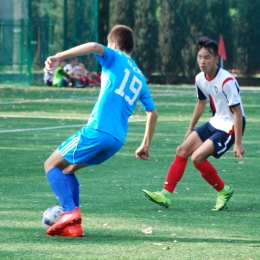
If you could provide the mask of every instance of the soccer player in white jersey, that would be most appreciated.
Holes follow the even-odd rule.
[[[45,162],[44,166],[47,178],[54,193],[58,199],[65,212],[59,221],[47,230],[47,235],[64,236],[82,236],[84,233],[81,225],[82,217],[79,207],[79,184],[74,172],[79,169],[88,166],[101,164],[120,150],[125,141],[128,130],[128,119],[133,112],[139,99],[147,115],[146,126],[143,139],[141,144],[135,153],[136,157],[146,161],[149,157],[149,150],[154,132],[156,127],[157,117],[157,113],[156,108],[146,83],[146,79],[130,55],[134,47],[134,37],[132,29],[123,25],[116,25],[111,31],[108,36],[108,47],[94,42],[86,43],[48,57],[45,63],[45,71],[53,70],[61,61],[71,57],[84,55],[93,53],[102,66],[101,87],[99,96],[86,125],[74,135],[69,138],[58,147]]]
[[[234,192],[233,188],[225,184],[215,168],[207,159],[211,156],[219,158],[234,145],[233,151],[234,157],[240,157],[243,162],[244,149],[242,143],[242,137],[245,126],[245,116],[241,100],[239,86],[235,78],[227,71],[218,67],[218,46],[217,42],[206,37],[202,37],[197,40],[197,61],[201,71],[196,77],[195,81],[198,101],[196,105],[186,134],[183,143],[177,147],[175,159],[170,166],[165,181],[163,190],[160,192],[151,192],[147,190],[143,190],[145,196],[150,200],[166,208],[170,206],[173,191],[184,174],[188,159],[191,155],[191,160],[195,168],[199,171],[201,175],[218,193],[216,204],[212,211],[223,210]],[[195,128],[195,127],[206,107],[207,101],[209,101],[214,116],[207,123]]]

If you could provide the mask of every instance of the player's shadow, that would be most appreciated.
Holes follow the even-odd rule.
[[[11,239],[11,235],[13,231],[11,227],[3,227],[4,231],[8,233],[10,242],[13,241],[13,243],[21,242],[26,235],[26,242],[30,244],[30,239],[33,244],[40,243],[50,243],[50,239],[54,243],[71,243],[73,240],[76,243],[91,243],[106,244],[110,242],[119,244],[132,243],[133,241],[138,242],[150,244],[157,243],[162,243],[165,245],[173,243],[176,241],[179,243],[199,243],[218,244],[216,243],[225,244],[252,244],[252,247],[260,247],[260,240],[244,239],[242,237],[238,236],[226,238],[197,238],[195,237],[189,238],[174,236],[174,237],[158,235],[153,234],[149,235],[144,234],[140,231],[132,230],[134,231],[128,231],[120,229],[113,230],[111,229],[93,229],[85,230],[86,234],[82,237],[58,237],[56,236],[52,237],[46,235],[44,229],[28,228],[21,228],[13,234],[17,234]],[[23,234],[18,236],[18,233]]]
[[[78,244],[81,240],[83,244],[84,243],[95,243],[102,244],[102,243],[106,244],[110,242],[113,243],[117,243],[118,245],[127,243],[131,243],[134,241],[148,244],[161,243],[166,246],[169,244],[175,243],[177,241],[179,243],[199,243],[218,244],[216,243],[225,244],[252,244],[253,247],[260,247],[260,240],[244,239],[239,237],[227,238],[183,238],[185,237],[179,238],[176,236],[172,237],[151,235],[146,235],[141,233],[133,232],[135,231],[129,232],[124,231],[126,230],[114,230],[109,229],[109,234],[107,230],[103,232],[100,230],[96,230],[94,229],[90,231],[86,231],[85,236],[76,238],[64,237],[52,237],[57,241],[63,240],[63,243],[67,241],[71,242],[72,239],[76,240]]]
[[[260,240],[250,240],[242,239],[237,237],[231,238],[226,238],[228,239],[223,238],[219,239],[215,238],[179,238],[177,236],[171,237],[165,237],[153,235],[146,235],[141,233],[140,235],[134,235],[132,231],[128,236],[126,231],[122,231],[122,233],[119,231],[114,231],[109,234],[105,234],[95,233],[95,229],[89,234],[87,233],[85,237],[83,239],[89,240],[93,242],[104,243],[106,243],[110,240],[118,243],[122,242],[124,243],[128,241],[130,242],[133,241],[137,241],[151,243],[160,243],[158,242],[165,243],[174,243],[175,240],[179,243],[214,243],[219,243],[224,244],[222,243],[231,244],[254,244],[254,246],[259,247],[260,247]]]

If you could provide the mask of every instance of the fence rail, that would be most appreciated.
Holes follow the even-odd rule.
[[[31,23],[29,19],[13,20],[5,20],[0,21],[0,82],[9,82],[16,83],[16,81],[23,84],[30,85],[32,82],[32,70],[39,70],[43,68],[45,59],[49,54],[49,49],[53,36],[53,25],[51,19],[34,19]]]

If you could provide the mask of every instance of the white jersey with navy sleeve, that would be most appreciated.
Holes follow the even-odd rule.
[[[101,82],[101,90],[96,104],[93,109],[87,124],[87,126],[108,133],[123,143],[125,141],[128,129],[128,119],[133,112],[137,104],[137,101],[140,100],[145,110],[154,110],[155,106],[147,86],[145,77],[140,70],[133,59],[118,49],[116,51],[104,46],[104,56],[95,55],[102,67]]]
[[[200,72],[196,77],[195,82],[197,90],[197,95],[198,99],[202,100],[207,99],[210,101],[210,105],[214,116],[210,119],[209,123],[215,128],[224,131],[229,134],[232,134],[234,131],[234,115],[231,109],[234,106],[240,105],[242,111],[242,115],[245,117],[244,111],[240,95],[240,88],[235,78],[227,71],[223,69],[219,68],[215,77],[211,80],[207,79],[204,72]]]

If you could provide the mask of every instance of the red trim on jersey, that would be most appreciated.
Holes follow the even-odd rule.
[[[210,82],[211,81],[215,78],[209,78],[205,76],[205,79]]]
[[[231,80],[233,80],[233,78],[232,77],[228,77],[230,78],[226,78],[223,82],[222,85],[222,89],[226,83]]]
[[[230,130],[228,134],[231,135],[235,132],[235,128],[234,125],[233,125],[231,130]],[[244,127],[244,123],[243,126],[244,130],[242,130],[242,137],[244,134],[245,128]]]
[[[215,114],[216,112],[216,108],[213,100],[211,96],[212,95],[209,95],[210,103],[213,110]]]
[[[231,130],[230,130],[228,134],[231,135],[234,133],[235,129],[234,130],[234,125],[233,125]]]

